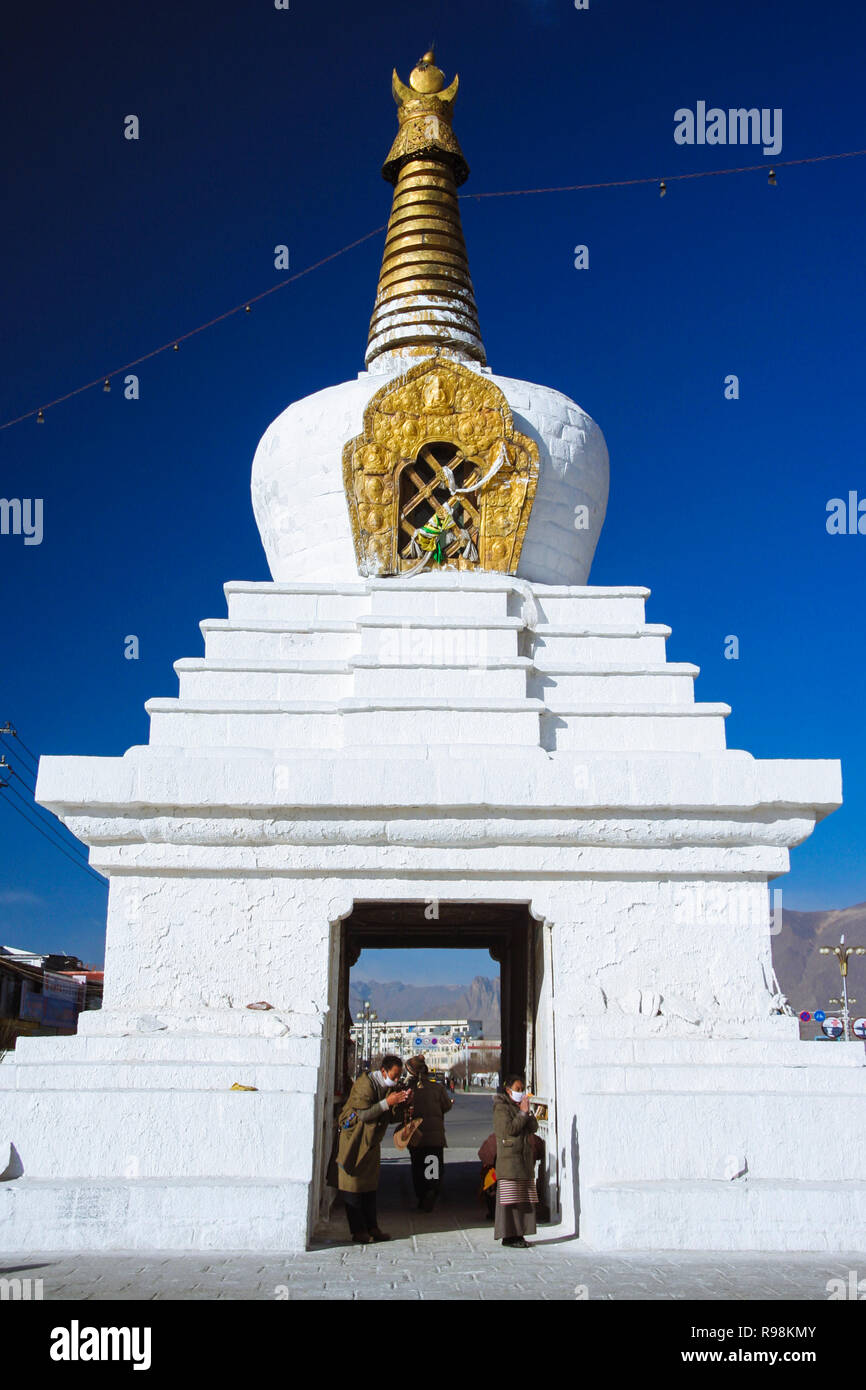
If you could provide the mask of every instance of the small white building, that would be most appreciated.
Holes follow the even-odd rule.
[[[430,1070],[443,1071],[465,1059],[471,1043],[478,1040],[482,1033],[481,1020],[431,1020],[384,1022],[377,1020],[367,1024],[360,1022],[353,1025],[349,1032],[355,1051],[356,1061],[362,1057],[375,1062],[385,1053],[391,1053],[405,1059],[423,1052]]]
[[[532,1092],[548,1099],[548,1180],[554,1222],[598,1248],[847,1250],[866,1217],[863,1145],[827,1142],[843,1115],[852,1136],[866,1128],[866,1074],[861,1047],[805,1044],[773,973],[767,884],[788,870],[789,854],[842,799],[838,762],[761,760],[725,745],[726,704],[694,703],[694,665],[666,660],[667,626],[645,617],[646,588],[587,584],[608,495],[608,458],[600,428],[567,396],[486,366],[455,194],[467,170],[450,121],[455,94],[428,54],[405,85],[394,77],[400,128],[384,169],[395,193],[364,372],[290,406],[267,428],[253,462],[253,502],[273,580],[226,584],[228,615],[204,620],[205,655],[178,660],[179,696],[150,700],[150,742],[119,757],[43,757],[36,793],[90,849],[91,863],[110,880],[103,1011],[82,1015],[77,1037],[24,1040],[0,1070],[0,1139],[14,1160],[0,1189],[0,1243],[12,1250],[303,1247],[331,1200],[325,1179],[339,1099],[347,1083],[349,971],[362,949],[392,945],[486,947],[501,966],[503,1070],[524,1069]]]

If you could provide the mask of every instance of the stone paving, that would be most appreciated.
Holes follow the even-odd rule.
[[[379,1218],[394,1240],[365,1248],[348,1245],[344,1213],[338,1209],[312,1250],[296,1254],[277,1252],[121,1253],[0,1256],[0,1277],[42,1279],[45,1300],[361,1300],[387,1297],[411,1300],[746,1300],[827,1301],[829,1279],[866,1278],[866,1254],[621,1253],[595,1252],[579,1240],[559,1238],[556,1227],[540,1225],[531,1250],[509,1250],[497,1243],[480,1207],[465,1198],[477,1178],[477,1164],[460,1163],[465,1151],[450,1150],[448,1171],[449,1195],[430,1216],[414,1208],[406,1158],[384,1162]]]
[[[840,1276],[848,1285],[850,1269],[866,1275],[866,1254],[834,1256],[665,1253],[594,1254],[578,1242],[547,1243],[543,1235],[533,1251],[501,1250],[491,1237],[464,1242],[458,1232],[368,1247],[336,1247],[298,1254],[209,1252],[181,1255],[146,1252],[113,1254],[2,1256],[2,1277],[42,1279],[44,1300],[358,1300],[394,1297],[410,1300],[748,1300],[827,1301],[827,1280]]]

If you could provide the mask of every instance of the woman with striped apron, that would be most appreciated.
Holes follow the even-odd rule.
[[[516,1248],[530,1248],[524,1236],[536,1233],[536,1207],[538,1202],[535,1180],[535,1156],[532,1138],[539,1124],[530,1110],[523,1076],[510,1077],[495,1099],[493,1116],[496,1139],[496,1199],[494,1236],[505,1246]]]

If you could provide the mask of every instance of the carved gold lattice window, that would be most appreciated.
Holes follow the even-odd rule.
[[[442,536],[442,549],[447,562],[457,561],[464,553],[469,541],[476,556],[480,529],[480,501],[473,492],[456,497],[445,469],[449,469],[455,490],[470,489],[482,478],[482,470],[476,462],[467,458],[459,447],[449,443],[427,443],[420,449],[416,458],[404,464],[399,476],[399,515],[398,558],[401,571],[417,566],[417,550],[412,546],[416,531],[437,515],[442,523],[451,515],[457,524]]]
[[[447,358],[427,358],[378,389],[364,409],[362,433],[344,443],[343,475],[359,574],[370,576],[433,574],[442,563],[453,569],[516,573],[539,475],[538,444],[515,429],[506,397],[491,378]]]

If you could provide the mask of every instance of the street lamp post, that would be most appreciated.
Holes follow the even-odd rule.
[[[357,1013],[358,1024],[361,1042],[360,1057],[356,1056],[356,1077],[367,1066],[371,1064],[373,1048],[373,1026],[377,1019],[377,1013],[370,1010],[370,1002],[365,1000],[363,1009]]]
[[[835,947],[819,947],[819,953],[828,955],[832,954],[837,957],[841,974],[843,995],[843,1036],[845,1041],[851,1040],[850,1036],[849,1015],[849,1001],[847,988],[848,960],[851,955],[866,955],[866,947],[860,946],[844,946],[845,938],[843,933],[840,937],[840,944]]]

